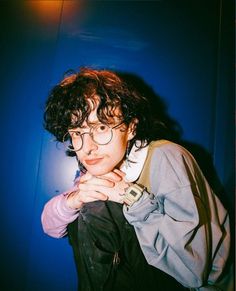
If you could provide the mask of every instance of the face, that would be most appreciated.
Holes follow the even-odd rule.
[[[124,159],[128,142],[130,140],[134,137],[134,123],[131,123],[128,127],[124,124],[122,124],[116,128],[113,129],[113,135],[112,139],[108,144],[102,145],[95,143],[89,134],[84,134],[82,138],[83,138],[83,145],[81,149],[76,152],[77,157],[87,170],[91,174],[96,176],[105,174],[111,171],[116,168],[118,168]],[[90,126],[89,128],[90,122],[92,125],[97,124],[101,124],[97,117],[96,109],[91,112],[88,119],[88,123],[84,122],[81,128],[78,128],[68,131],[72,135],[74,131],[79,131],[80,133],[89,132]],[[121,122],[115,116],[111,127],[115,126]]]

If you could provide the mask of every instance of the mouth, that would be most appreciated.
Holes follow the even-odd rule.
[[[103,158],[97,158],[93,159],[87,159],[85,160],[85,164],[90,165],[95,165],[99,163]]]

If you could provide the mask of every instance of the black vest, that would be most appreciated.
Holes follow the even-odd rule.
[[[126,220],[122,211],[122,205],[117,203],[108,201],[107,202],[97,201],[85,204],[81,210],[78,218],[72,223],[68,225],[68,230],[69,240],[73,248],[78,275],[80,291],[147,291],[151,290],[164,291],[180,291],[186,289],[170,276],[156,268],[149,265],[146,261],[139,245],[134,229]]]

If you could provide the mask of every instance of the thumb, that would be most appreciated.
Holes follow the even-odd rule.
[[[91,175],[88,171],[85,175],[81,176],[80,181],[81,183],[85,182],[89,180],[93,177],[92,174]]]

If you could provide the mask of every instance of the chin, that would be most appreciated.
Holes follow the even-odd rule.
[[[99,176],[104,175],[112,171],[115,168],[111,168],[101,167],[103,168],[95,167],[87,167],[87,171],[92,175],[95,176]]]

